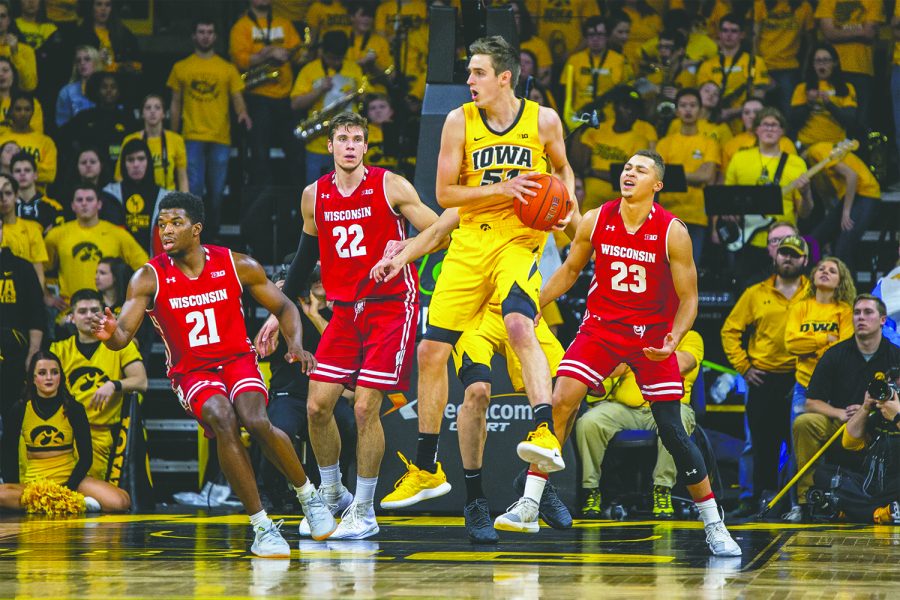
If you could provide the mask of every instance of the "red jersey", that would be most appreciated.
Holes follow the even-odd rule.
[[[206,261],[202,272],[195,280],[187,277],[167,254],[159,254],[148,263],[157,276],[157,290],[152,307],[147,312],[164,341],[167,357],[167,376],[211,369],[240,356],[255,353],[247,335],[241,296],[243,291],[230,250],[224,247],[205,245]]]
[[[409,264],[390,282],[377,282],[369,277],[369,272],[382,257],[388,241],[406,239],[406,219],[395,211],[387,199],[385,187],[386,169],[368,166],[360,185],[348,196],[342,195],[336,184],[334,171],[325,175],[316,181],[314,213],[319,239],[322,280],[328,301],[353,302],[367,298],[395,298],[400,300],[415,301],[418,287],[417,271]]]
[[[600,208],[591,239],[596,254],[594,275],[587,298],[587,309],[589,314],[603,321],[616,321],[635,326],[672,323],[679,304],[668,260],[667,239],[670,228],[678,219],[655,202],[647,219],[635,233],[627,233],[620,212],[621,198],[606,203]]]

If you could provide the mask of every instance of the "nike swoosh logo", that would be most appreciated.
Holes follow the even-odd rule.
[[[472,140],[475,142],[476,142],[480,141],[486,137],[487,136],[484,136],[480,137],[476,137]]]

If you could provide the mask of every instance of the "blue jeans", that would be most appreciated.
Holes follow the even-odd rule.
[[[189,187],[191,193],[205,199],[208,211],[207,222],[210,233],[214,233],[218,227],[223,199],[223,193],[227,178],[230,147],[226,145],[212,142],[186,140],[187,164]]]
[[[841,223],[843,208],[843,200],[839,201],[837,205],[828,212],[821,223],[815,227],[811,234],[820,244],[832,242],[832,255],[842,260],[853,270],[856,247],[863,234],[869,227],[877,215],[879,200],[874,198],[857,195],[854,200],[850,216],[854,223],[853,228],[845,232],[841,227]]]
[[[795,382],[795,384],[792,394],[791,425],[793,426],[794,421],[798,415],[805,413],[805,403],[808,395],[807,391],[807,387]]]
[[[900,157],[900,65],[894,65],[892,70],[891,89],[895,134],[895,143]]]

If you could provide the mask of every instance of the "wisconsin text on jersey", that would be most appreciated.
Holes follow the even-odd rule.
[[[227,290],[222,289],[195,295],[169,298],[171,308],[175,309],[179,309],[196,306],[200,306],[226,300],[228,299]]]
[[[656,253],[625,247],[608,244],[601,244],[601,250],[603,254],[615,257],[626,258],[642,262],[651,263],[657,262]]]
[[[326,222],[353,220],[364,218],[372,216],[372,211],[371,207],[361,207],[363,208],[332,211],[323,211],[323,217]]]

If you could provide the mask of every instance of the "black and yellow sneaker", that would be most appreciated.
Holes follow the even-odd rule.
[[[655,485],[653,488],[653,517],[656,519],[674,519],[674,510],[672,505],[671,492],[670,488],[663,486]]]
[[[582,518],[593,519],[598,519],[601,515],[601,494],[598,488],[593,490],[590,490],[581,511]]]

